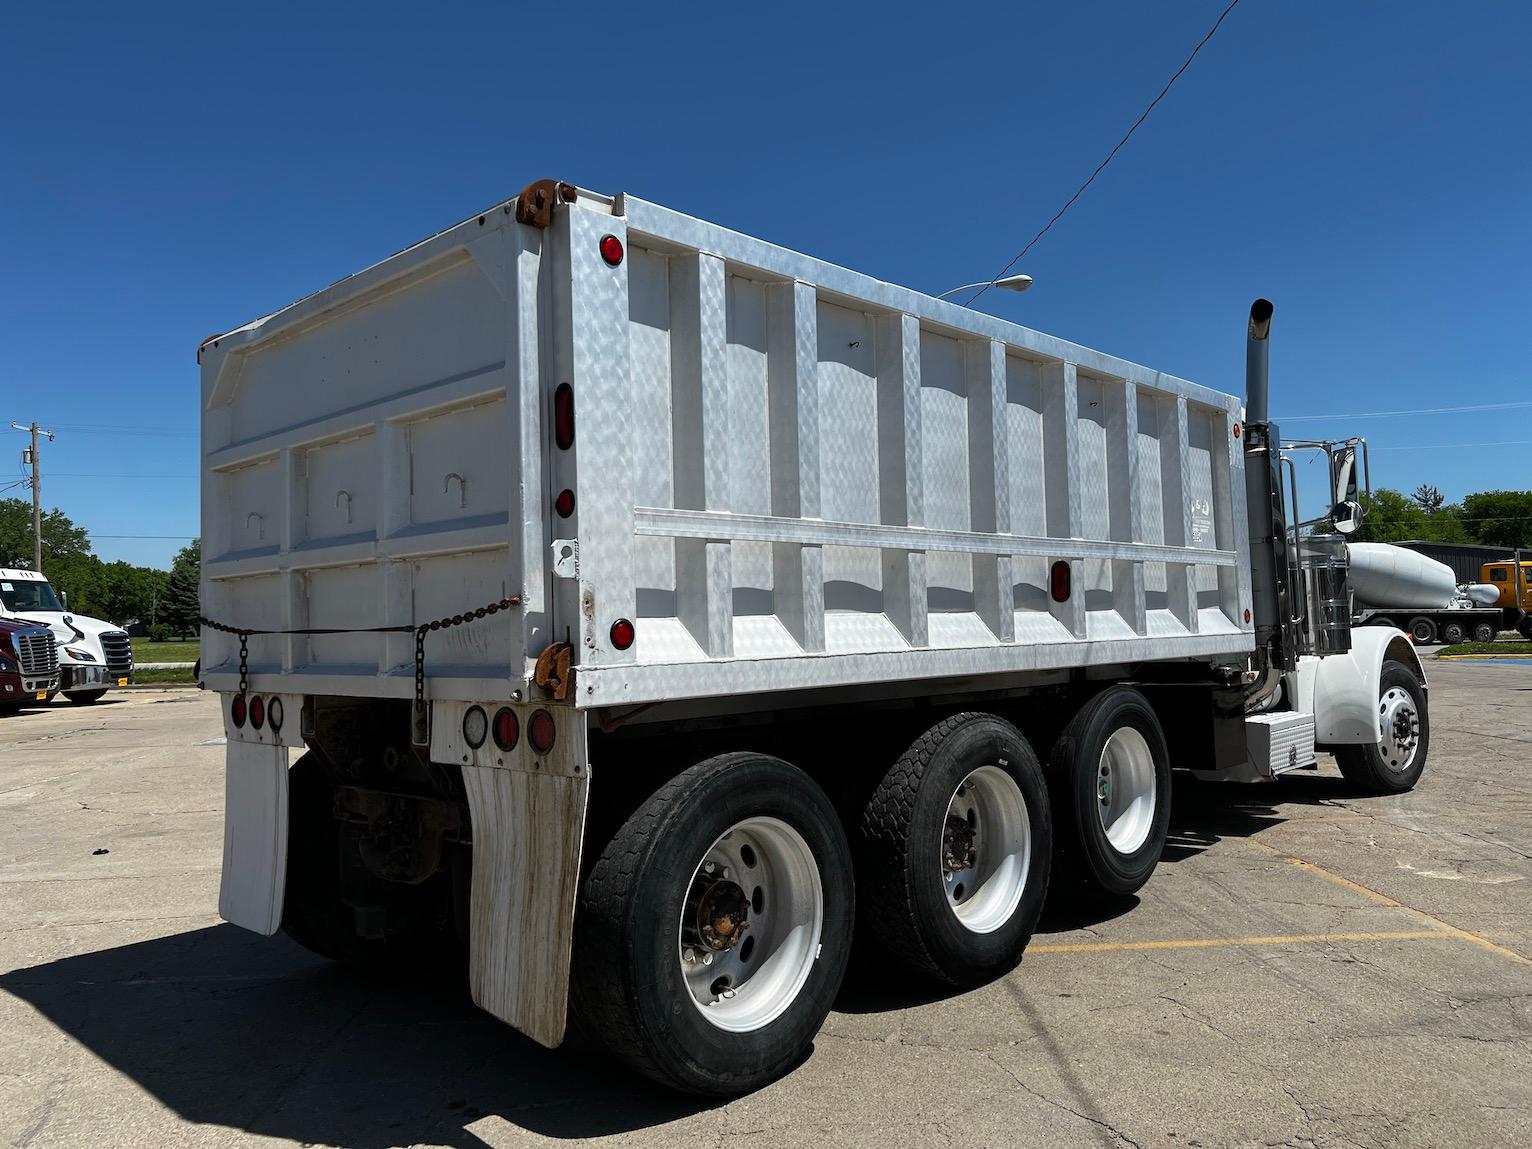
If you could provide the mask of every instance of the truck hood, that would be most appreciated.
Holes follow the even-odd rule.
[[[100,649],[99,636],[105,633],[120,632],[122,628],[106,621],[68,612],[37,611],[33,610],[15,616],[11,621],[24,622],[29,620],[49,627],[53,632],[61,650],[67,645],[83,645],[96,654]]]

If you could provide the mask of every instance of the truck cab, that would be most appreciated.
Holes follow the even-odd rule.
[[[1522,561],[1520,586],[1516,585],[1514,572],[1517,565],[1512,560],[1484,563],[1481,572],[1481,582],[1497,587],[1500,591],[1500,596],[1495,605],[1505,609],[1518,609],[1532,614],[1532,561]]]
[[[0,620],[47,627],[57,645],[57,680],[48,688],[50,692],[62,691],[71,702],[84,705],[98,701],[110,688],[129,685],[133,672],[131,642],[127,632],[105,621],[69,612],[42,573],[24,569],[0,568]]]
[[[0,714],[14,713],[28,703],[45,702],[59,686],[59,670],[57,644],[51,629],[47,626],[0,618]]]

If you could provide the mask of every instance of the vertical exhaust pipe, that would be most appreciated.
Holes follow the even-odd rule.
[[[1274,306],[1269,300],[1260,297],[1251,305],[1248,328],[1246,372],[1246,422],[1251,423],[1269,422],[1269,335]]]

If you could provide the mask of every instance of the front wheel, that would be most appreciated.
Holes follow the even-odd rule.
[[[593,865],[582,890],[573,951],[572,1004],[581,1027],[636,1070],[669,1087],[705,1094],[736,1094],[760,1087],[786,1071],[805,1053],[832,1006],[849,957],[854,904],[849,848],[833,806],[812,778],[784,761],[756,753],[732,753],[692,766],[664,786],[627,820]]]
[[[78,705],[90,705],[100,700],[107,692],[103,689],[98,690],[76,691],[65,691],[65,697],[72,703]]]
[[[1424,767],[1429,744],[1429,717],[1424,689],[1415,674],[1403,663],[1385,660],[1381,670],[1378,712],[1379,739],[1376,743],[1336,746],[1332,752],[1346,781],[1372,794],[1397,794],[1413,789]]]

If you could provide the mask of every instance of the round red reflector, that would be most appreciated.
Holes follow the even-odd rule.
[[[233,723],[236,728],[244,728],[247,716],[247,702],[244,694],[238,694],[232,699],[230,712]]]
[[[620,265],[624,256],[624,250],[622,242],[615,235],[607,234],[602,237],[599,242],[599,250],[604,261],[609,265],[614,267]]]
[[[556,726],[551,714],[545,710],[536,710],[530,718],[528,728],[529,741],[536,753],[545,754],[552,750],[556,737]]]
[[[1243,621],[1247,624],[1251,622],[1251,611],[1247,608],[1243,613]]]
[[[634,624],[629,619],[619,618],[611,625],[610,634],[612,644],[618,651],[626,650],[633,645],[636,635]]]
[[[567,518],[572,514],[575,506],[575,497],[573,491],[566,488],[557,495],[555,502],[555,510],[560,517]]]
[[[1233,426],[1233,436],[1237,439],[1241,437],[1241,427],[1239,423],[1235,423]]]
[[[520,733],[519,721],[515,712],[506,706],[496,712],[493,722],[493,736],[496,744],[501,751],[511,751],[518,742]]]
[[[265,703],[261,696],[254,696],[249,703],[249,716],[252,727],[258,730],[263,727],[265,719]]]
[[[1071,564],[1065,560],[1057,560],[1052,565],[1050,571],[1050,594],[1053,601],[1062,603],[1069,599],[1071,592]]]
[[[558,447],[565,450],[573,447],[575,431],[573,389],[568,382],[559,385],[554,395],[554,418],[555,440]]]

